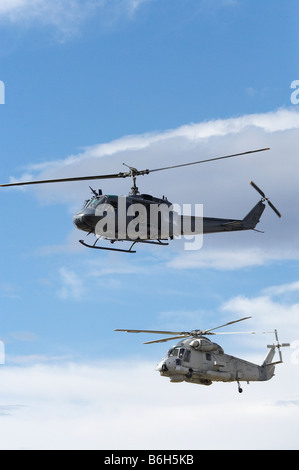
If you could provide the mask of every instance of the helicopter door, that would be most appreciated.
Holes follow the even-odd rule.
[[[189,363],[191,358],[191,350],[187,349],[186,349],[183,356],[183,361],[187,363]]]

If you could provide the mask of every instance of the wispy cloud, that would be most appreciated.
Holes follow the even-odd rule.
[[[251,297],[243,295],[238,295],[233,297],[222,305],[221,310],[227,312],[233,312],[241,316],[253,316],[255,325],[254,328],[258,331],[266,331],[273,330],[277,328],[284,337],[283,341],[297,341],[299,338],[299,330],[293,327],[298,323],[299,311],[298,293],[299,287],[299,282],[296,281],[291,283],[278,286],[271,286],[266,289],[261,290],[261,294]],[[292,300],[276,296],[287,292],[293,292],[297,293]]]
[[[172,260],[167,263],[170,268],[181,269],[213,269],[226,271],[240,269],[247,267],[257,266],[265,264],[267,261],[267,256],[260,250],[241,248],[232,252],[227,250],[217,249],[188,253],[183,253],[177,256]],[[273,260],[273,257],[268,257]]]
[[[9,283],[5,282],[0,284],[0,295],[3,295],[1,296],[13,299],[20,299],[19,291],[19,287],[16,285]]]
[[[114,24],[121,18],[132,19],[139,8],[145,3],[153,0],[49,0],[1,0],[0,5],[0,20],[2,23],[27,26],[34,26],[39,25],[52,27],[60,33],[60,38],[65,39],[73,35],[79,31],[82,24],[88,19],[97,15],[101,27]]]
[[[3,0],[0,5],[0,21],[17,25],[30,26],[34,25],[51,26],[58,30],[65,36],[75,31],[80,23],[85,19],[86,15],[90,15],[93,4],[90,0],[78,2],[77,0]]]
[[[291,293],[298,293],[299,291],[299,281],[296,281],[291,283],[275,286],[270,287],[263,290],[263,293],[274,296]]]
[[[76,273],[65,267],[62,267],[59,272],[60,276],[60,287],[58,293],[59,297],[63,299],[77,300],[81,299],[85,291],[82,280]]]

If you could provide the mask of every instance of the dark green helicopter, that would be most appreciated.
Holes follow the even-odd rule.
[[[252,186],[258,191],[262,198],[242,220],[232,219],[203,217],[202,215],[184,215],[164,196],[160,198],[147,194],[140,194],[136,182],[137,176],[143,176],[154,172],[173,169],[265,151],[270,149],[267,148],[223,156],[194,162],[154,169],[139,170],[126,165],[129,171],[112,174],[75,177],[3,184],[0,187],[6,187],[68,182],[125,178],[132,177],[133,185],[128,196],[103,195],[101,190],[96,191],[90,187],[93,196],[85,201],[83,208],[73,216],[73,223],[80,230],[96,236],[95,244],[90,245],[81,240],[81,244],[89,248],[130,253],[137,253],[132,249],[136,243],[147,243],[159,245],[169,245],[168,241],[181,236],[192,236],[202,234],[248,230],[255,230],[265,209],[265,200],[280,218],[282,216],[257,185],[251,181]],[[132,244],[129,249],[121,249],[96,245],[100,239],[109,240],[112,244],[121,241],[128,241]]]

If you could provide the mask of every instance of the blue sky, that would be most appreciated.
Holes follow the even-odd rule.
[[[298,448],[298,364],[295,347],[299,338],[298,323],[298,159],[299,106],[291,103],[291,83],[298,78],[298,5],[296,1],[188,0],[128,0],[94,1],[0,0],[0,79],[5,85],[5,104],[0,106],[0,183],[22,178],[58,177],[122,171],[122,161],[142,169],[180,163],[264,147],[272,148],[266,154],[138,179],[141,190],[159,196],[166,194],[174,203],[203,203],[205,215],[242,218],[259,199],[248,183],[253,179],[267,194],[283,214],[281,221],[267,209],[259,227],[265,234],[250,232],[206,237],[201,251],[186,253],[178,241],[167,247],[140,247],[134,256],[89,251],[77,244],[82,235],[72,225],[72,215],[90,194],[86,183],[19,190],[1,189],[2,211],[0,293],[0,336],[5,343],[6,364],[1,367],[0,418],[4,422],[1,448],[159,448],[163,436],[164,448],[198,448],[191,416],[196,412],[214,418],[200,447],[208,448],[216,425],[222,429],[228,418],[219,408],[231,410],[230,424],[223,446]],[[219,384],[207,389],[184,384],[172,385],[153,370],[166,351],[165,345],[142,346],[143,337],[114,333],[114,328],[182,329],[209,328],[246,315],[253,316],[245,330],[279,329],[282,339],[293,344],[274,380],[267,384],[251,384],[236,405],[236,386]],[[262,362],[269,338],[219,337],[226,352]],[[189,429],[185,441],[167,439],[179,413],[178,400],[185,411],[178,424]],[[103,182],[103,193],[127,194],[130,181]],[[249,442],[237,434],[242,414],[249,430],[254,429],[261,415],[260,430]],[[278,441],[270,429],[277,418],[288,432]],[[160,432],[153,435],[158,415],[165,417]],[[116,431],[111,422],[127,428],[126,438]],[[133,421],[134,400],[140,414]],[[74,433],[73,419],[80,430]]]

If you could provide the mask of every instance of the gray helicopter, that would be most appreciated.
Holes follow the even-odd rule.
[[[280,213],[257,185],[251,181],[252,186],[258,191],[262,198],[242,220],[234,219],[190,216],[178,214],[175,210],[173,204],[164,196],[160,198],[147,194],[140,194],[136,182],[137,176],[143,176],[155,172],[194,165],[246,155],[269,150],[269,147],[245,152],[161,168],[142,170],[127,166],[130,171],[111,174],[92,176],[85,176],[57,179],[0,184],[0,187],[6,187],[68,182],[122,178],[132,177],[133,185],[128,196],[103,195],[101,190],[96,191],[90,187],[92,191],[92,197],[86,200],[82,209],[73,216],[73,224],[80,230],[86,233],[95,235],[96,241],[92,244],[88,244],[83,240],[79,240],[81,244],[89,248],[130,253],[137,253],[132,249],[136,243],[146,243],[158,245],[169,245],[168,241],[180,236],[249,230],[255,230],[265,209],[265,200],[280,218]],[[131,242],[129,249],[122,249],[103,246],[97,246],[98,241],[104,239],[113,243],[123,241]]]
[[[228,332],[214,333],[214,330],[249,319],[250,317],[246,317],[235,321],[232,321],[217,327],[205,330],[194,330],[190,332],[143,330],[116,329],[115,331],[120,331],[130,333],[143,333],[172,335],[169,337],[144,343],[145,344],[163,343],[169,341],[180,339],[178,343],[168,351],[167,356],[158,364],[157,369],[162,377],[167,377],[174,383],[185,382],[208,386],[215,382],[237,382],[239,394],[243,392],[240,382],[245,382],[268,381],[274,376],[275,370],[275,366],[283,362],[281,350],[281,347],[290,347],[289,343],[279,343],[277,331],[271,332],[261,332],[261,334],[274,333],[276,340],[276,344],[266,345],[270,350],[261,366],[225,353],[221,346],[209,340],[206,336],[220,334],[241,334],[245,333],[254,334],[258,334],[255,332]],[[276,350],[278,350],[279,356],[279,361],[273,362]]]

